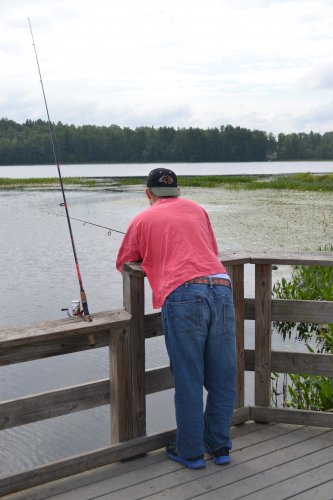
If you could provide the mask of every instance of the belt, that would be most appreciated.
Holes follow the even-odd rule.
[[[185,284],[204,284],[215,285],[226,286],[230,288],[231,288],[231,284],[230,280],[222,278],[210,277],[199,277],[186,281]]]

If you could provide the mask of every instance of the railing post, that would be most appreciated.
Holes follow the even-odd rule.
[[[125,264],[123,275],[123,297],[125,310],[131,313],[131,326],[122,330],[119,334],[110,335],[111,405],[111,438],[113,443],[135,438],[146,434],[145,376],[145,344],[144,321],[144,273],[139,267]]]
[[[270,406],[271,398],[271,327],[272,287],[272,279],[271,264],[256,264],[255,267],[255,405],[260,406]]]
[[[245,381],[244,372],[244,365],[245,361],[244,356],[244,264],[238,264],[236,265],[227,265],[227,270],[232,282],[235,313],[236,342],[237,350],[237,363],[236,386],[236,398],[235,407],[239,408],[244,406]]]

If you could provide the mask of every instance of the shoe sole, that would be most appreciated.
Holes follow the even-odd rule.
[[[228,456],[222,456],[218,457],[214,457],[213,460],[216,465],[225,465],[230,463],[230,457]]]
[[[193,462],[183,459],[177,455],[175,455],[167,451],[166,450],[166,455],[172,460],[181,464],[191,469],[200,469],[205,467],[206,465],[204,461],[204,460],[193,461]]]
[[[213,452],[206,448],[205,450],[208,454],[212,455],[213,462],[217,465],[225,465],[229,463],[230,463],[231,459],[229,455],[222,455],[218,457],[215,457]]]

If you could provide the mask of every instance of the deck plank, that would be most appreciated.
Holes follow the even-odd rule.
[[[280,447],[279,440],[275,438],[275,443],[267,441],[261,445],[241,449],[232,453],[232,463],[228,466],[218,468],[212,464],[205,477],[196,482],[190,482],[171,488],[167,492],[148,496],[150,500],[159,498],[176,499],[204,498],[208,500],[220,498],[231,500],[241,498],[251,492],[251,488],[257,490],[260,485],[258,475],[266,471],[266,475],[272,471],[271,481],[275,482],[275,473],[279,467],[286,463],[285,472],[287,478],[292,463],[298,459],[302,463],[303,457],[307,457],[309,453],[321,452],[322,447],[327,444],[327,433],[317,434],[310,440],[307,434],[298,434],[299,440],[289,446]],[[332,457],[333,449],[331,445],[327,452],[328,457]],[[317,457],[314,457],[314,462],[317,466]],[[265,499],[276,497],[267,495]],[[276,450],[271,445],[277,445]]]
[[[152,499],[183,500],[192,498],[213,499],[221,498],[228,500],[243,498],[247,500],[274,498],[274,500],[286,499],[294,496],[299,500],[304,498],[320,500],[332,500],[330,496],[333,470],[333,430],[316,427],[309,427],[287,424],[260,424],[251,422],[232,429],[233,440],[232,463],[219,468],[209,458],[205,469],[197,471],[190,470],[166,458],[163,450],[158,450],[141,458],[104,467],[8,496],[3,498],[7,500],[40,500],[44,499],[65,500],[89,500],[97,497],[101,500],[137,500],[141,498]],[[309,497],[307,491],[312,492]]]
[[[315,486],[319,486],[333,475],[333,460],[332,462],[333,451],[332,446],[330,450],[330,461],[319,466],[321,457],[319,452],[313,455],[313,460],[319,460],[310,467],[310,463],[308,463],[309,468],[308,470],[298,474],[294,474],[282,481],[278,481],[274,484],[259,491],[257,490],[252,495],[243,496],[244,500],[261,500],[269,498],[274,498],[274,500],[280,500],[288,498],[292,498],[296,494],[304,494],[310,487],[311,489]],[[327,460],[327,454],[324,454],[322,459]],[[332,499],[333,491],[331,490],[329,499]],[[307,461],[304,458],[302,465]],[[208,498],[202,497],[204,500],[208,500]],[[318,500],[318,497],[311,497],[314,498]]]
[[[165,460],[164,452],[157,450],[146,455],[138,459],[134,458],[128,461],[118,462],[103,466],[70,476],[67,476],[61,479],[27,489],[22,492],[18,492],[13,495],[8,496],[9,499],[22,500],[38,500],[51,497],[53,495],[58,495],[62,493],[82,487],[82,497],[78,494],[78,498],[89,498],[89,494],[85,497],[83,491],[85,486],[89,485],[102,480],[119,476],[123,473],[142,468],[148,465],[152,462]],[[247,435],[255,432],[264,427],[266,429],[271,426],[252,422],[243,424],[235,426],[231,428],[231,434],[233,438]]]
[[[333,496],[333,478],[324,482],[317,486],[300,493],[291,497],[294,500],[332,500]]]

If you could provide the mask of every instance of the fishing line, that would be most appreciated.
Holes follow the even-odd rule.
[[[76,271],[80,289],[80,297],[83,310],[83,317],[85,321],[92,321],[89,313],[86,295],[83,286],[82,278],[79,266],[71,224],[68,209],[66,197],[61,173],[60,168],[60,157],[55,134],[51,121],[42,78],[35,42],[31,25],[30,18],[28,19],[34,50],[39,75],[46,111],[49,131],[55,163],[57,167],[63,200],[62,205],[65,209],[68,226],[72,247],[75,263]],[[96,345],[92,334],[88,335],[90,345],[92,346]]]
[[[125,234],[125,232],[111,228],[101,225],[91,222],[77,218],[73,217],[68,217],[72,220],[80,221],[81,222],[85,225],[86,224],[102,228],[108,230],[108,235],[111,236],[112,232],[115,232],[121,234]],[[44,212],[58,216],[67,217],[64,215],[49,211],[44,211]]]

